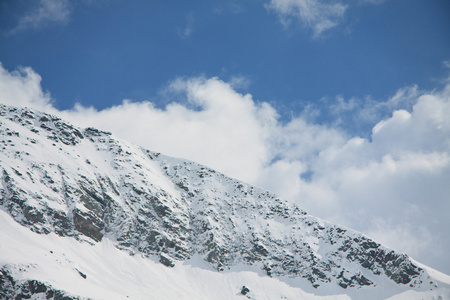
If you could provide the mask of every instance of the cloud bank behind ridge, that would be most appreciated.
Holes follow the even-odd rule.
[[[304,115],[282,122],[276,110],[268,103],[255,101],[251,95],[238,93],[232,85],[217,78],[205,78],[201,77],[176,79],[164,89],[165,97],[176,99],[163,108],[157,108],[152,102],[124,100],[122,104],[102,110],[76,105],[71,110],[59,111],[53,106],[50,94],[41,90],[41,77],[29,68],[11,72],[0,66],[0,103],[32,107],[58,115],[82,127],[92,126],[109,131],[120,137],[155,151],[173,156],[186,158],[209,166],[229,175],[272,191],[283,197],[295,202],[314,215],[356,229],[397,250],[406,252],[414,258],[439,270],[450,273],[450,259],[446,253],[450,246],[448,235],[450,224],[448,213],[450,209],[450,99],[450,83],[441,90],[429,92],[420,91],[414,86],[401,89],[390,99],[372,104],[368,101],[337,100],[335,110],[352,111],[352,115],[378,117],[380,110],[390,110],[389,116],[375,120],[369,139],[353,135],[340,126],[316,124]]]

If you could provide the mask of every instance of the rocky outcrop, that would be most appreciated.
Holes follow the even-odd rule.
[[[111,134],[91,128],[80,130],[56,117],[26,109],[21,109],[0,105],[0,142],[4,145],[0,155],[0,206],[18,222],[37,233],[46,234],[53,232],[93,243],[101,241],[105,236],[115,241],[118,248],[134,253],[138,252],[157,257],[161,263],[169,267],[196,254],[200,254],[211,266],[220,271],[241,264],[258,266],[269,276],[283,276],[304,278],[317,288],[325,284],[336,284],[343,288],[350,288],[374,285],[378,276],[384,276],[399,284],[418,287],[431,283],[427,273],[412,262],[407,256],[386,248],[361,234],[323,221],[308,214],[296,206],[280,199],[268,192],[230,178],[196,163],[164,156],[114,138]]]
[[[52,286],[35,280],[28,280],[16,281],[7,269],[3,268],[4,269],[0,269],[0,299],[13,299],[17,300],[28,299],[39,299],[62,300],[77,300],[81,299],[81,298],[67,294],[66,292],[54,289]]]

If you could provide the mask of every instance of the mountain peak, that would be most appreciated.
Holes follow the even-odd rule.
[[[156,258],[164,266],[173,267],[199,257],[216,271],[232,270],[239,266],[259,270],[262,275],[288,281],[294,279],[308,284],[314,290],[337,288],[343,290],[373,287],[390,282],[401,289],[434,290],[438,284],[424,268],[420,267],[406,255],[387,248],[358,232],[326,222],[308,214],[296,205],[281,199],[267,191],[228,177],[207,167],[186,160],[173,158],[145,149],[116,138],[110,133],[91,128],[80,129],[54,116],[29,109],[0,105],[1,167],[0,207],[18,223],[41,235],[55,234],[93,245],[110,241],[116,248],[131,254],[141,254],[150,259]],[[35,278],[28,278],[26,284],[39,286]],[[9,270],[3,268],[3,278],[12,278]]]

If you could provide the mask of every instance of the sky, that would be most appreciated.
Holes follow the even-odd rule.
[[[0,1],[0,103],[31,107],[60,116],[81,127],[94,126],[152,150],[202,163],[228,175],[274,192],[316,216],[363,232],[378,241],[438,270],[450,274],[450,217],[450,17],[450,3],[446,0],[275,0],[221,1],[25,0],[9,1]]]

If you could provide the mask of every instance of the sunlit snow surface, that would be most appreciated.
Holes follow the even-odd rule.
[[[173,268],[169,268],[151,259],[136,255],[132,256],[124,251],[118,250],[110,240],[106,239],[94,245],[84,242],[79,242],[72,238],[60,237],[54,234],[44,235],[37,234],[18,224],[6,213],[0,210],[0,264],[11,270],[17,279],[35,279],[50,284],[55,288],[67,291],[71,294],[98,299],[246,299],[240,292],[243,285],[250,289],[248,296],[252,299],[371,299],[370,293],[377,293],[376,299],[381,299],[377,288],[369,288],[326,296],[318,296],[305,292],[299,287],[294,287],[280,280],[268,277],[251,270],[234,270],[219,272],[212,270],[206,263],[196,258],[178,264]],[[406,291],[389,299],[450,299],[450,290],[447,286],[426,292]],[[385,295],[393,294],[399,289],[393,285],[386,285]],[[449,277],[439,273],[435,278],[450,283]],[[79,271],[86,275],[86,280],[81,276]],[[331,293],[334,291],[321,291],[321,293]],[[249,268],[242,265],[242,269]]]
[[[16,280],[35,279],[72,295],[100,299],[375,299],[450,299],[450,277],[420,265],[426,271],[413,279],[414,289],[396,283],[386,277],[383,270],[377,275],[346,256],[350,250],[366,254],[361,242],[374,243],[359,233],[330,224],[305,213],[265,191],[234,180],[198,164],[153,153],[104,133],[95,133],[79,138],[77,130],[70,125],[42,114],[2,107],[8,118],[1,118],[2,138],[0,148],[0,166],[3,170],[1,191],[4,199],[9,199],[11,191],[19,193],[26,203],[26,207],[46,214],[44,221],[30,224],[20,207],[4,203],[0,211],[0,266],[10,271]],[[92,207],[96,203],[76,200],[80,196],[86,196],[84,188],[107,194],[115,212],[122,215],[111,215],[97,243],[72,227],[56,235],[58,225],[50,213],[59,212],[70,221],[74,212],[94,214],[102,207]],[[159,230],[158,234],[180,246],[180,251],[169,248],[156,248],[135,229],[137,223],[146,224],[152,220],[144,229]],[[369,286],[342,288],[338,286],[338,276],[343,270],[348,277],[360,273],[375,284]],[[273,267],[274,276],[270,277],[261,269],[264,264],[276,264],[274,257],[290,260],[301,273],[291,273],[292,269]],[[216,269],[222,262],[217,261],[205,262],[212,245],[226,250],[225,266],[220,273]],[[326,274],[328,282],[315,278],[320,287],[315,289],[306,278],[312,274],[310,267],[327,268]],[[147,197],[158,195],[158,205],[170,211],[169,215],[155,213]],[[175,258],[173,268],[166,267],[157,260],[160,253]],[[255,253],[255,246],[262,247],[269,255]],[[377,244],[373,249],[388,252],[393,251]],[[240,293],[243,286],[251,291],[244,296]],[[35,231],[48,234],[35,233],[17,222],[21,222]]]
[[[62,238],[53,234],[47,235],[36,234],[19,225],[4,212],[0,211],[1,229],[0,236],[2,243],[0,247],[0,260],[2,265],[7,265],[20,278],[34,278],[44,282],[51,283],[53,287],[67,291],[75,295],[104,299],[228,299],[236,297],[241,298],[240,292],[243,285],[249,287],[253,296],[257,299],[282,299],[283,296],[289,299],[315,299],[315,297],[304,292],[300,289],[291,287],[280,281],[249,271],[225,272],[219,273],[212,270],[204,263],[195,259],[183,263],[179,263],[173,268],[169,268],[153,260],[136,255],[132,256],[115,248],[112,242],[107,239],[93,246],[86,243],[80,243],[71,238]],[[86,280],[79,274],[78,270],[86,275]],[[338,299],[348,299],[344,295]]]

